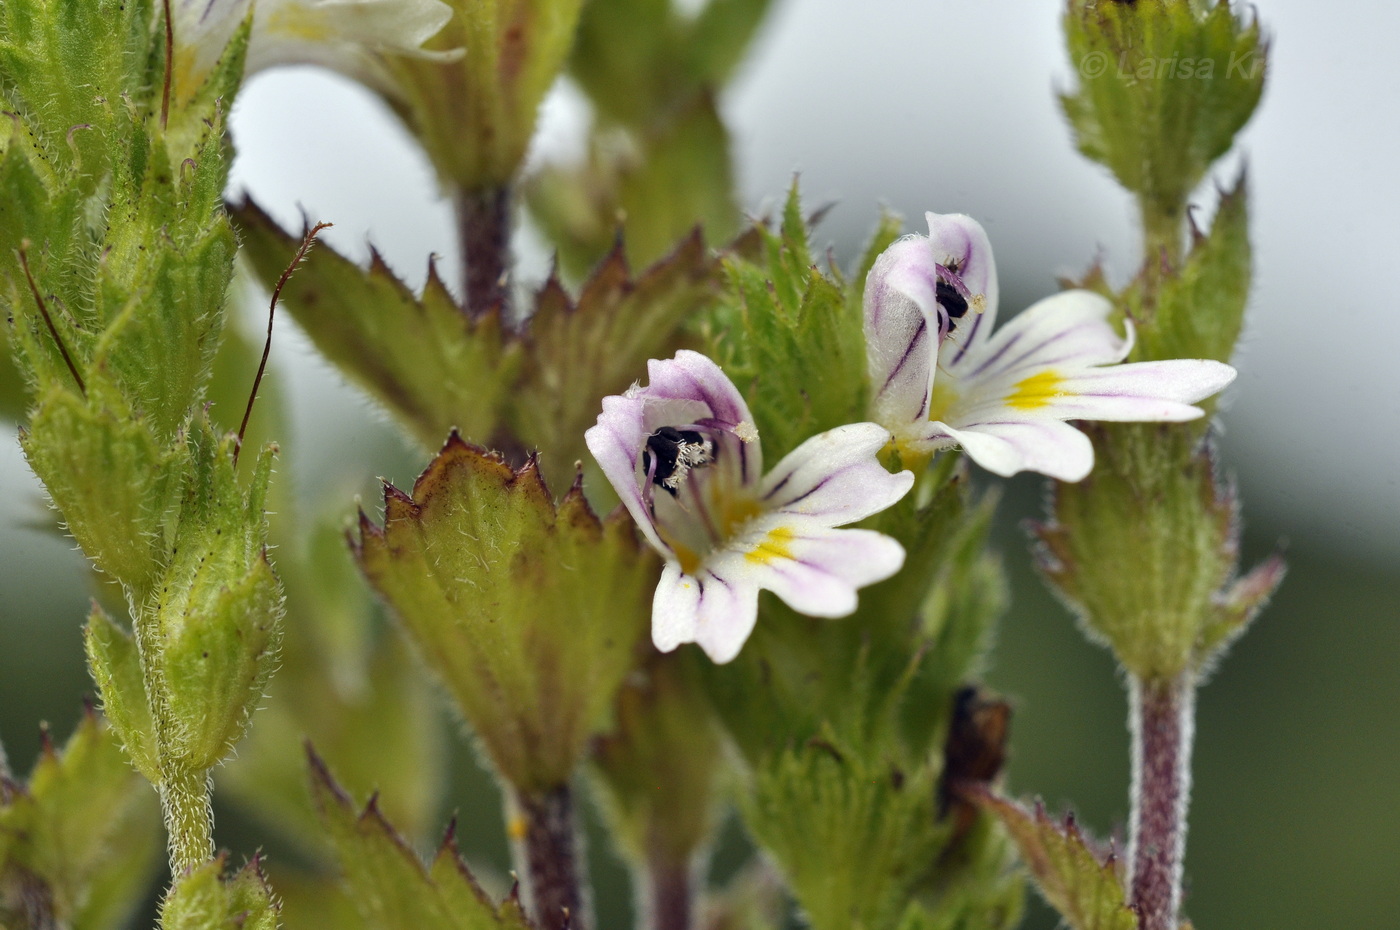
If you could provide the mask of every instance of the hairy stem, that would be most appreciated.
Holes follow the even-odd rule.
[[[1190,782],[1190,760],[1194,723],[1195,679],[1185,671],[1173,679],[1144,681],[1132,675],[1130,684],[1133,776],[1129,849],[1131,904],[1138,910],[1141,930],[1177,930]]]
[[[1183,227],[1185,219],[1184,207],[1177,209],[1165,209],[1144,196],[1139,202],[1143,222],[1145,262],[1149,268],[1164,261],[1173,268],[1179,267],[1183,254]]]
[[[465,309],[470,317],[480,316],[498,304],[508,312],[509,292],[507,285],[509,262],[511,190],[508,185],[482,189],[459,191],[456,201],[460,245],[464,269],[465,295]]]
[[[645,871],[642,904],[643,919],[637,925],[648,930],[690,930],[693,922],[693,893],[692,870],[688,864],[675,862],[655,857]]]
[[[158,787],[167,829],[171,872],[175,880],[186,871],[202,865],[212,857],[214,850],[208,776],[206,772],[180,771],[166,774]]]
[[[541,795],[531,796],[514,795],[508,820],[512,825],[512,852],[529,914],[541,930],[587,930],[591,925],[582,886],[583,858],[577,836],[577,827],[571,790],[568,785],[563,785]]]

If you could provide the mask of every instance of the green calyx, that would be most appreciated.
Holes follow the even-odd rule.
[[[412,496],[386,484],[384,526],[377,526],[362,514],[354,552],[371,584],[385,598],[423,658],[438,675],[473,728],[497,772],[522,795],[542,794],[568,782],[590,739],[604,724],[614,697],[646,634],[656,570],[655,558],[637,542],[631,522],[622,514],[601,522],[589,508],[577,483],[556,506],[533,459],[518,471],[454,434],[414,485]]]
[[[1092,637],[1108,644],[1128,671],[1145,680],[1168,680],[1205,667],[1248,625],[1282,579],[1283,563],[1273,558],[1241,578],[1235,576],[1238,557],[1238,508],[1233,489],[1218,478],[1213,452],[1189,432],[1171,425],[1113,425],[1093,428],[1098,464],[1085,481],[1055,487],[1049,524],[1035,528],[1042,545],[1039,563],[1042,573],[1080,618]]]

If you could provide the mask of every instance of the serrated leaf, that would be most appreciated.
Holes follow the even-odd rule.
[[[26,785],[7,785],[0,794],[0,925],[11,926],[11,915],[34,914],[36,906],[59,925],[94,930],[120,925],[138,904],[152,878],[160,852],[159,816],[153,791],[129,766],[112,732],[89,711],[60,753],[47,744]]]
[[[1128,906],[1116,855],[1110,851],[1106,855],[1095,850],[1070,815],[1062,822],[1053,821],[1039,804],[1033,812],[984,790],[974,794],[975,800],[998,817],[1012,836],[1046,900],[1058,911],[1072,930],[1137,930],[1137,915]]]
[[[620,247],[598,266],[575,301],[554,278],[541,289],[525,337],[525,360],[521,381],[510,397],[511,422],[525,446],[541,450],[555,480],[567,480],[574,461],[586,457],[582,434],[597,419],[604,396],[621,393],[643,373],[647,359],[662,357],[676,345],[679,329],[715,296],[715,266],[697,230],[671,254],[633,278]]]
[[[830,276],[811,264],[807,226],[795,183],[790,192],[779,232],[760,224],[756,229],[763,244],[761,256],[754,260],[731,256],[725,263],[729,279],[726,305],[717,312],[709,336],[711,352],[745,394],[764,439],[765,456],[781,457],[814,433],[865,419],[866,378],[861,307],[833,268]]]
[[[433,448],[454,428],[483,442],[491,440],[501,415],[502,403],[520,365],[520,346],[508,340],[498,313],[487,313],[472,321],[457,306],[434,270],[421,297],[415,297],[375,255],[367,272],[323,245],[311,252],[281,293],[283,303],[324,355],[387,408],[424,447]],[[300,244],[250,201],[235,209],[245,252],[264,281],[275,282]]]
[[[377,526],[362,514],[355,552],[368,579],[389,604],[420,653],[445,684],[482,743],[496,770],[523,794],[543,793],[567,782],[590,737],[599,728],[647,630],[657,565],[649,550],[641,547],[625,514],[600,521],[589,508],[577,483],[556,507],[533,459],[517,472],[499,459],[453,435],[414,485],[412,496],[386,484],[384,527]]]
[[[66,522],[68,530],[98,568],[135,592],[144,592],[153,581],[166,548],[164,518],[178,491],[182,452],[160,447],[143,421],[131,410],[117,386],[101,375],[89,378],[86,399],[69,387],[54,386],[40,396],[21,440],[27,459]]]
[[[360,815],[313,751],[310,755],[312,796],[337,854],[347,891],[370,930],[529,930],[529,926],[513,897],[495,906],[481,890],[460,857],[450,832],[429,866],[424,864],[380,812],[373,799]]]

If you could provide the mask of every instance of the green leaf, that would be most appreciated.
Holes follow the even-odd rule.
[[[193,421],[188,439],[193,473],[187,477],[171,558],[153,599],[143,606],[142,625],[150,623],[148,653],[143,657],[148,677],[148,694],[158,690],[161,707],[153,708],[164,766],[174,761],[189,771],[204,771],[219,762],[244,732],[249,714],[261,699],[276,662],[281,635],[282,588],[266,557],[266,520],[263,508],[275,450],[269,448],[260,455],[247,491],[240,486],[232,456],[235,437],[216,438],[206,418]]]
[[[59,925],[88,930],[120,927],[140,902],[154,874],[160,851],[159,818],[153,791],[129,766],[112,732],[89,711],[61,752],[55,753],[46,736],[45,749],[26,784],[0,786],[0,926],[26,925],[25,918],[46,914]]]
[[[665,120],[667,112],[683,108],[701,94],[716,92],[730,78],[769,7],[771,0],[715,0],[693,17],[681,12],[667,0],[593,0],[584,6],[569,69],[606,121],[641,128]]]
[[[712,838],[718,815],[718,784],[723,768],[723,737],[695,680],[685,674],[678,657],[655,655],[644,671],[633,676],[618,694],[615,728],[595,742],[593,778],[616,843],[638,875],[668,867],[687,875],[697,854]]]
[[[259,863],[256,858],[231,877],[224,878],[224,854],[179,877],[161,905],[160,930],[278,930],[279,907],[261,872]]]
[[[1051,820],[1039,804],[1033,812],[985,791],[977,797],[978,802],[998,817],[1013,837],[1043,896],[1061,915],[1072,930],[1137,930],[1137,915],[1128,907],[1116,853],[1096,851],[1070,815],[1061,824]]]
[[[865,419],[866,371],[861,305],[834,268],[828,276],[811,263],[807,228],[795,183],[789,194],[780,231],[757,228],[762,242],[762,256],[752,261],[735,255],[725,260],[729,278],[728,302],[717,314],[709,335],[711,353],[745,394],[764,439],[765,456],[775,461],[817,432]]]
[[[154,724],[148,703],[137,645],[133,637],[114,622],[100,606],[94,603],[85,630],[85,642],[90,670],[97,685],[105,713],[115,734],[131,763],[152,783],[159,782],[160,776]]]
[[[1117,299],[1138,326],[1133,361],[1184,358],[1207,358],[1230,361],[1242,327],[1252,275],[1252,257],[1248,231],[1248,205],[1246,175],[1242,172],[1232,190],[1222,191],[1219,207],[1208,235],[1194,232],[1192,247],[1179,267],[1149,261],[1136,281]]]
[[[525,795],[545,792],[567,783],[591,736],[599,730],[647,632],[658,563],[637,541],[630,519],[622,513],[601,522],[589,508],[577,483],[556,507],[533,459],[518,471],[454,434],[414,485],[412,496],[386,484],[384,527],[377,526],[362,514],[355,552],[368,579],[389,604],[420,653],[446,685],[500,775]]]
[[[1175,230],[1184,214],[1186,200],[1214,160],[1224,154],[1257,106],[1265,82],[1268,48],[1256,20],[1248,20],[1227,2],[1181,2],[1177,0],[1140,0],[1131,4],[1108,0],[1070,0],[1064,20],[1071,63],[1079,76],[1079,87],[1061,99],[1081,152],[1111,169],[1124,187],[1138,196],[1149,219],[1162,218],[1164,227]]]
[[[490,440],[496,429],[504,399],[521,363],[519,344],[508,341],[500,317],[492,312],[471,321],[460,309],[432,268],[422,298],[415,297],[390,271],[376,253],[367,272],[324,245],[312,251],[282,292],[282,301],[324,355],[389,410],[424,447],[434,448],[454,427],[483,442]],[[275,283],[300,245],[252,202],[235,209],[246,254],[265,283]]]
[[[103,175],[112,150],[127,133],[128,106],[137,110],[148,104],[153,86],[159,88],[152,49],[156,41],[151,3],[134,0],[8,0],[0,10],[0,85],[13,100],[5,109],[19,109],[33,120],[49,149],[63,152],[62,160],[80,166],[79,183],[84,193],[91,193]]]
[[[153,583],[168,546],[165,528],[167,510],[178,500],[179,476],[185,454],[181,448],[167,449],[157,443],[147,425],[128,405],[117,385],[100,372],[88,378],[86,398],[80,397],[71,386],[52,386],[40,395],[21,440],[27,459],[67,524],[68,530],[98,568],[140,595]]]
[[[530,930],[517,899],[512,896],[496,906],[485,895],[459,856],[453,832],[449,831],[429,866],[424,864],[380,812],[374,799],[358,816],[350,798],[336,784],[320,758],[310,754],[312,795],[339,861],[348,892],[370,930]]]
[[[745,823],[757,842],[775,858],[813,930],[875,930],[893,925],[914,887],[935,862],[948,828],[935,825],[933,778],[928,769],[905,772],[885,761],[863,757],[827,733],[769,757],[754,773],[751,791],[740,798]]]

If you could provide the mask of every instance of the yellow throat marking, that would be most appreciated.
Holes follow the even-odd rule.
[[[797,537],[792,530],[780,526],[769,531],[758,545],[746,553],[745,557],[749,562],[759,565],[768,565],[779,560],[789,560],[793,558],[792,543]]]
[[[1024,410],[1031,410],[1046,406],[1058,397],[1064,396],[1066,392],[1060,389],[1065,380],[1051,369],[1028,377],[1017,383],[1010,394],[1006,398],[1006,404],[1011,407]]]

